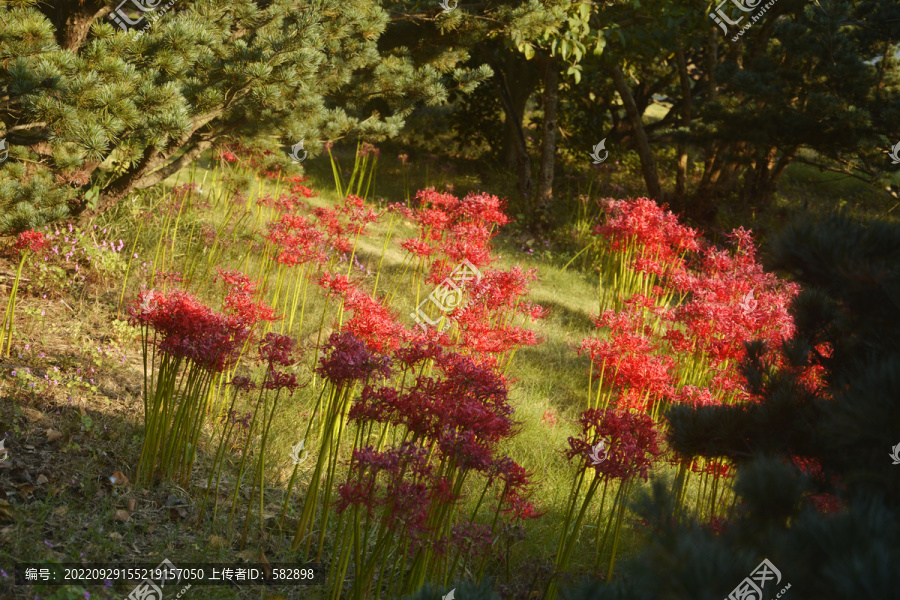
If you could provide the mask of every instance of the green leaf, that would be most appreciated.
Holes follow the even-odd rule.
[[[526,43],[524,46],[524,53],[527,60],[531,60],[534,56],[535,52],[533,47],[530,43]]]

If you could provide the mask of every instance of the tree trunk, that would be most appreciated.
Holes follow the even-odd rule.
[[[533,63],[525,60],[510,52],[505,52],[504,65],[504,76],[514,118],[507,114],[503,124],[503,137],[500,156],[504,167],[510,172],[516,172],[520,160],[521,146],[519,142],[519,132],[523,130],[524,114],[528,101],[534,90],[536,82],[533,73]]]
[[[707,90],[707,102],[714,103],[717,99],[717,84],[715,76],[715,70],[717,66],[718,30],[711,27],[709,34],[707,49],[706,74],[708,83]],[[710,141],[706,144],[705,153],[704,178],[712,165],[715,158],[716,149],[714,143]]]
[[[548,207],[553,199],[553,185],[557,130],[558,86],[558,71],[556,61],[550,57],[545,57],[544,62],[543,120],[542,135],[542,149],[535,208],[539,210]]]
[[[491,66],[495,72],[495,82],[505,113],[506,121],[514,124],[516,133],[515,139],[518,146],[517,163],[518,192],[526,199],[530,199],[532,188],[530,158],[522,124],[522,116],[516,113],[503,71],[493,62]]]
[[[95,0],[88,0],[77,3],[73,0],[66,2],[57,2],[55,7],[42,10],[55,26],[57,43],[65,50],[77,52],[86,40],[92,23],[113,11],[114,2],[99,2]]]
[[[765,209],[770,203],[776,189],[778,181],[791,162],[797,150],[796,146],[788,149],[782,153],[781,157],[776,160],[777,148],[773,146],[757,162],[753,170],[751,178],[746,182],[744,194],[745,204],[748,200],[752,208],[758,210]]]
[[[640,158],[642,173],[650,198],[657,200],[663,199],[655,160],[642,124],[641,116],[634,101],[629,87],[622,72],[618,66],[614,66],[610,69],[617,90],[621,97],[635,134],[635,144]]]
[[[680,37],[676,41],[676,51],[675,55],[678,69],[683,101],[681,124],[684,129],[689,130],[691,123],[691,84],[682,43]],[[673,200],[673,208],[678,212],[683,212],[685,204],[686,176],[688,159],[687,146],[683,140],[678,142],[677,150],[678,157],[677,162],[676,183],[675,194]]]

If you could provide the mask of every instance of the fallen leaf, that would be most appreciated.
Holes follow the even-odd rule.
[[[27,499],[28,495],[32,493],[36,489],[35,486],[27,483],[23,483],[15,486],[19,494],[23,499]]]
[[[120,509],[115,512],[114,520],[119,521],[126,521],[130,520],[130,514],[124,510]]]
[[[37,477],[36,481],[37,485],[42,485],[49,482],[48,478],[44,475],[42,474]]]
[[[13,522],[13,517],[12,506],[8,502],[4,500],[0,500],[0,520],[8,522]]]
[[[134,512],[136,502],[134,498],[132,498],[128,500],[127,510],[130,513]]]
[[[119,540],[123,539],[123,535],[117,532],[111,532],[108,537],[115,540]]]
[[[123,485],[128,483],[128,478],[120,471],[115,471],[110,477],[109,475],[109,480],[112,485]]]
[[[270,578],[272,574],[271,566],[265,555],[263,550],[260,548],[257,558],[257,562],[261,564],[265,573],[267,578]]]
[[[62,438],[63,437],[62,433],[51,428],[46,430],[47,440],[48,442],[52,442]]]
[[[256,555],[256,552],[250,549],[247,549],[238,553],[237,552],[237,556],[243,560],[248,563],[253,562]]]

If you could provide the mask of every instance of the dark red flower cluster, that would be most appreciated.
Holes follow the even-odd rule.
[[[236,376],[228,383],[237,389],[240,392],[248,392],[256,388],[256,386],[250,378],[243,376]]]
[[[316,369],[317,373],[327,379],[335,385],[343,385],[349,382],[359,380],[365,380],[371,377],[389,377],[391,370],[391,361],[390,357],[378,356],[369,350],[364,342],[360,340],[351,333],[332,333],[324,348],[324,355],[320,360],[320,366]]]
[[[435,474],[434,468],[428,464],[428,449],[410,442],[404,442],[398,447],[379,452],[370,446],[354,450],[347,482],[339,485],[337,507],[339,514],[351,506],[365,508],[368,515],[378,511],[380,519],[392,530],[404,533],[414,539],[420,538],[429,531],[427,520],[432,511],[455,500],[446,479]]]
[[[576,438],[571,436],[568,441],[570,447],[565,453],[569,460],[576,458],[580,459],[579,472],[588,468],[593,468],[599,473],[611,479],[627,480],[636,476],[646,481],[648,477],[648,472],[657,458],[663,454],[663,449],[659,445],[660,438],[653,419],[648,415],[642,413],[621,411],[613,409],[600,410],[588,409],[582,413],[578,421],[582,427],[582,433]],[[606,459],[595,464],[591,457],[594,447],[601,442],[605,444]]]
[[[186,183],[175,186],[172,191],[173,198],[178,201],[182,201],[190,198],[199,197],[200,193],[200,186],[196,183]]]
[[[47,242],[43,233],[35,230],[30,230],[20,233],[15,244],[15,248],[20,251],[27,249],[33,252],[38,253],[46,246]]]
[[[288,336],[271,332],[266,334],[265,338],[260,341],[258,350],[259,354],[259,360],[264,363],[270,368],[274,365],[289,366],[296,363],[295,353],[296,351],[294,340]]]

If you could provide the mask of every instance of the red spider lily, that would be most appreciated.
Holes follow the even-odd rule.
[[[638,247],[638,255],[666,264],[672,264],[684,252],[699,250],[698,231],[680,224],[674,214],[661,208],[653,201],[646,198],[619,201],[609,200],[605,202],[608,216],[606,223],[596,226],[592,233],[603,235],[609,239],[613,250],[626,250],[631,244],[636,243]]]
[[[267,374],[262,387],[271,390],[278,390],[287,389],[291,395],[300,386],[294,373],[289,373],[273,370],[269,370]]]
[[[306,198],[316,197],[316,194],[311,188],[298,184],[292,186],[291,189],[292,194],[297,194],[302,195]],[[291,178],[290,181],[292,181],[296,178]],[[306,178],[300,179],[305,180]]]
[[[508,403],[506,382],[491,369],[459,355],[444,355],[438,358],[438,366],[444,373],[444,378],[418,377],[412,387],[404,393],[391,389],[376,390],[367,387],[349,411],[354,418],[403,425],[417,436],[441,442],[448,455],[470,462],[470,466],[488,467],[490,455],[486,445],[496,442],[512,434],[513,423],[511,419],[512,409]]]
[[[368,347],[375,352],[382,352],[398,349],[401,342],[407,336],[404,329],[387,308],[369,295],[356,289],[350,289],[345,297],[345,308],[354,314],[344,325],[345,330],[365,342]]]
[[[828,493],[822,493],[809,496],[810,502],[817,511],[823,514],[828,515],[839,513],[843,507],[841,500],[835,495]]]
[[[409,238],[400,242],[400,246],[412,254],[419,257],[426,258],[432,254],[436,250],[425,242],[417,238]]]
[[[281,251],[275,260],[281,264],[293,265],[298,264],[304,264],[311,261],[323,263],[326,258],[321,249],[324,242],[324,235],[306,218],[301,216],[285,214],[280,217],[278,221],[269,223],[266,239]]]
[[[579,472],[591,467],[608,478],[626,480],[636,476],[646,481],[648,477],[648,471],[656,459],[664,453],[659,446],[659,436],[652,418],[645,414],[607,409],[603,411],[588,409],[578,418],[583,430],[578,438],[570,437],[568,441],[570,447],[566,452],[567,459],[580,458]],[[590,457],[593,446],[605,439],[607,450],[606,459],[594,465]]]
[[[503,353],[518,347],[537,345],[541,340],[535,332],[520,326],[512,326],[492,325],[487,322],[488,311],[485,307],[476,305],[453,315],[454,320],[462,331],[460,346],[464,347],[471,351],[482,355],[491,353],[496,354]]]
[[[233,386],[238,390],[242,392],[248,392],[256,388],[256,386],[250,378],[242,376],[236,376],[228,383]]]
[[[459,201],[456,197],[449,193],[442,193],[438,192],[433,188],[428,188],[417,192],[415,199],[419,201],[423,207],[427,206],[435,207],[444,211],[451,212],[455,210],[459,205]]]
[[[399,393],[395,388],[383,387],[376,388],[369,385],[365,386],[357,400],[353,403],[348,413],[348,421],[387,422],[390,412],[398,405]]]
[[[531,474],[524,468],[519,465],[509,457],[505,457],[495,460],[488,472],[488,480],[500,479],[504,484],[504,489],[509,493],[523,493],[532,486]]]
[[[537,512],[531,502],[527,500],[520,495],[515,493],[507,493],[502,500],[502,510],[503,514],[512,515],[513,520],[519,520],[538,519],[547,512]]]
[[[365,343],[357,338],[350,332],[343,333],[332,333],[328,341],[325,345],[325,354],[320,360],[320,365],[315,371],[336,385],[341,385],[347,382],[366,379],[371,376],[379,376],[388,377],[390,373],[391,359],[387,357],[378,357],[367,348]]]
[[[224,160],[229,163],[236,162],[238,159],[236,155],[231,152],[227,151],[222,151],[214,157],[219,160]]]
[[[370,143],[366,142],[362,142],[359,152],[359,156],[363,157],[373,153],[376,156],[380,156],[380,151],[377,147]]]
[[[441,250],[455,265],[466,260],[479,267],[485,266],[497,259],[492,257],[488,247],[491,235],[487,227],[480,223],[463,222],[454,224],[448,233],[447,238],[442,245]]]
[[[484,193],[475,194],[470,193],[459,203],[457,213],[465,218],[503,226],[507,224],[511,221],[504,211],[506,207],[505,202],[497,197]]]
[[[36,253],[40,252],[46,245],[47,241],[43,233],[35,230],[30,230],[20,233],[15,244],[15,248],[20,251],[27,249]]]
[[[467,554],[478,556],[488,553],[491,548],[493,539],[490,526],[486,525],[482,525],[469,521],[465,521],[454,525],[451,529],[451,534],[447,540],[446,547]]]
[[[685,404],[692,407],[713,406],[721,404],[721,401],[713,397],[712,393],[709,388],[701,388],[691,385],[686,385],[673,397],[673,401]]]
[[[271,332],[266,334],[265,338],[259,342],[259,357],[260,361],[266,363],[270,369],[275,364],[283,366],[289,366],[295,364],[295,343],[293,339],[288,336],[276,334]]]
[[[341,221],[338,210],[329,208],[317,207],[312,211],[325,229],[327,238],[327,243],[336,249],[341,252],[350,251],[352,246],[345,236],[349,229]]]
[[[252,296],[257,293],[257,284],[251,281],[247,276],[240,272],[223,270],[217,267],[217,278],[222,277],[226,287],[226,295],[223,302],[223,306],[227,313],[246,327],[251,327],[260,321],[276,321],[274,310],[261,302],[254,302]]]
[[[437,360],[443,353],[443,346],[432,341],[426,342],[413,342],[408,346],[398,348],[394,353],[394,358],[401,364],[408,368],[410,368],[426,360]]]
[[[350,280],[348,276],[338,274],[332,275],[327,269],[315,283],[325,290],[329,298],[335,295],[344,296],[350,291],[355,289],[353,284]]]
[[[366,227],[370,224],[375,222],[379,219],[380,215],[376,213],[366,206],[364,200],[356,195],[350,194],[337,210],[341,213],[345,215],[348,221],[352,226],[349,230],[355,235],[364,235]]]
[[[545,422],[551,428],[557,424],[557,416],[555,412],[551,409],[545,411],[541,419],[541,422]]]
[[[493,454],[491,448],[486,444],[478,440],[476,432],[472,430],[455,431],[447,427],[438,440],[438,446],[443,456],[447,458],[455,465],[464,470],[471,469],[482,472],[487,471],[493,462]]]
[[[138,302],[129,309],[131,323],[154,328],[163,337],[158,346],[159,350],[172,356],[189,360],[210,371],[220,372],[233,365],[239,355],[240,349],[249,335],[249,329],[244,321],[217,314],[186,292],[178,290],[165,294],[157,294],[152,291],[139,293]]]
[[[427,518],[433,505],[455,501],[446,478],[434,476],[427,460],[428,453],[426,449],[410,442],[404,442],[401,446],[380,452],[370,447],[354,450],[347,482],[339,486],[340,496],[337,507],[339,513],[351,506],[365,506],[370,513],[375,509],[381,509],[381,518],[390,529],[399,530],[414,538],[420,537],[428,531]],[[380,474],[386,479],[384,487],[377,486],[376,481]]]

